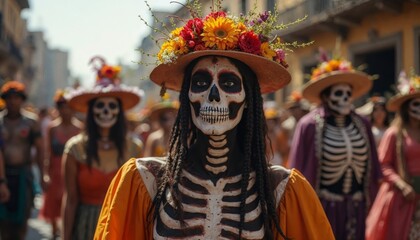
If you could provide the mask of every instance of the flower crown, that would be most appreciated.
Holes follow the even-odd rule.
[[[121,81],[119,74],[121,71],[121,67],[119,66],[115,66],[107,65],[105,60],[102,57],[96,56],[90,60],[89,64],[94,65],[94,71],[95,69],[96,73],[97,71],[96,84],[103,85],[103,84],[107,85],[111,83],[115,85],[120,83]],[[96,63],[94,62],[99,61],[101,65],[99,66],[95,66],[94,64]]]
[[[410,74],[410,77],[407,77],[406,73],[403,71],[400,72],[398,80],[398,84],[397,88],[400,94],[403,95],[411,94],[416,92],[420,91],[420,76],[415,74],[414,70],[412,70]]]
[[[192,52],[204,50],[224,50],[239,51],[264,57],[278,63],[287,68],[286,55],[286,51],[292,51],[291,47],[297,48],[306,46],[312,43],[299,43],[295,42],[291,43],[285,42],[271,33],[286,28],[289,26],[303,21],[306,17],[287,24],[279,24],[277,19],[279,14],[275,12],[266,11],[260,14],[251,11],[246,15],[240,15],[239,17],[231,16],[226,12],[221,10],[221,1],[216,1],[216,7],[212,6],[212,12],[205,17],[201,17],[200,8],[200,4],[198,0],[188,1],[185,5],[190,11],[192,18],[186,21],[184,26],[176,28],[175,22],[171,19],[172,25],[175,29],[167,33],[156,28],[151,27],[155,31],[159,32],[165,35],[165,40],[160,47],[160,51],[157,55],[158,63],[163,64],[168,64],[176,61],[178,57]],[[160,22],[162,25],[162,29],[167,29],[165,23]],[[145,20],[141,18],[141,20],[149,26]],[[159,21],[155,16],[155,21]]]
[[[3,85],[1,89],[1,91],[3,94],[8,92],[11,91],[24,93],[25,91],[25,85],[23,83],[16,81],[9,81]]]
[[[352,63],[344,59],[338,58],[337,59],[327,60],[322,62],[312,71],[311,80],[313,80],[319,76],[328,73],[335,71],[350,71],[354,70]]]

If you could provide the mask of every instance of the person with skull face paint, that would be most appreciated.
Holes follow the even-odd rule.
[[[384,181],[381,186],[376,199],[374,203],[367,219],[367,223],[366,240],[376,239],[380,240],[387,239],[420,239],[420,119],[420,77],[413,74],[409,80],[404,73],[401,73],[399,79],[399,83],[398,87],[399,93],[390,99],[387,104],[388,111],[396,112],[396,117],[391,126],[385,133],[378,149],[379,157],[384,177]]]
[[[95,56],[90,63],[94,63],[98,60],[102,64],[94,69],[98,71],[94,88],[89,90],[77,90],[70,94],[68,105],[78,112],[87,112],[84,132],[73,137],[66,143],[63,158],[63,162],[65,189],[63,201],[63,239],[92,239],[100,210],[105,194],[112,179],[121,165],[131,156],[142,157],[142,144],[139,139],[127,134],[125,114],[125,110],[132,108],[140,101],[141,91],[136,88],[123,85],[119,77],[120,67],[107,65],[104,59]]]
[[[365,220],[370,204],[375,198],[381,174],[374,140],[368,120],[356,114],[352,109],[352,100],[357,98],[368,92],[372,85],[371,81],[367,75],[352,68],[351,63],[343,59],[335,59],[321,63],[313,72],[311,80],[305,85],[302,93],[305,98],[319,106],[301,119],[298,123],[291,147],[290,158],[291,166],[300,170],[316,190],[333,229],[336,239],[364,239],[365,229]]]
[[[261,94],[276,91],[287,84],[291,77],[285,68],[286,64],[282,54],[276,54],[266,37],[259,38],[248,21],[240,23],[239,18],[232,19],[224,12],[218,11],[201,18],[195,18],[188,21],[184,28],[186,35],[176,30],[169,34],[174,37],[163,44],[159,55],[163,61],[151,72],[150,79],[164,88],[180,91],[180,107],[172,132],[168,157],[162,158],[131,159],[120,170],[110,187],[103,206],[94,239],[266,239],[284,239],[288,237],[295,239],[333,239],[331,228],[320,203],[311,186],[297,170],[268,165],[265,150],[266,127]],[[193,37],[188,46],[182,45],[185,37]],[[262,22],[268,19],[269,12],[258,16]],[[178,48],[167,48],[167,44],[179,44]],[[249,48],[240,48],[241,43],[250,43]],[[187,48],[185,52],[172,52],[183,47]],[[164,60],[173,55],[177,56],[168,62]],[[258,51],[250,51],[256,43]],[[195,49],[194,44],[201,46]]]

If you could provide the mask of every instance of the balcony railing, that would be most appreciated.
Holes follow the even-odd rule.
[[[325,20],[329,17],[339,14],[348,10],[366,3],[374,1],[375,0],[306,0],[288,9],[284,10],[281,14],[281,18],[283,23],[294,22],[297,18],[301,18],[307,15],[308,19],[302,25],[310,25],[317,22]]]

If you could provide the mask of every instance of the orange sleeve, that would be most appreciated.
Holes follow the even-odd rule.
[[[286,236],[291,239],[300,239],[311,240],[320,239],[324,240],[335,239],[329,222],[318,197],[312,187],[299,171],[293,168],[280,203],[277,209],[280,221],[280,227]],[[275,230],[276,234],[275,239],[284,239]]]
[[[144,239],[152,239],[152,229],[153,225],[147,219],[147,214],[151,204],[151,200],[140,174],[136,166],[136,159],[131,159],[123,165],[114,178],[110,186],[106,195],[98,221],[94,239],[99,240]]]

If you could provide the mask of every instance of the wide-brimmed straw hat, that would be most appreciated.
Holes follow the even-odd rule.
[[[154,121],[158,120],[159,116],[163,113],[167,111],[171,111],[175,112],[179,109],[179,105],[180,105],[178,101],[164,100],[164,101],[157,103],[152,106],[150,110],[149,116],[152,121]]]
[[[420,98],[420,76],[416,75],[415,75],[413,71],[409,79],[404,72],[401,72],[398,80],[399,84],[398,84],[397,88],[399,92],[389,100],[386,106],[389,112],[390,111],[395,112],[399,110],[402,104],[407,101],[416,98]]]
[[[268,93],[273,92],[283,87],[291,81],[291,77],[289,73],[286,69],[288,66],[285,59],[286,52],[289,46],[303,46],[307,44],[292,44],[284,42],[270,32],[276,32],[281,26],[277,24],[278,13],[271,13],[267,11],[261,14],[242,15],[241,17],[235,17],[229,16],[223,11],[214,11],[204,17],[199,17],[196,12],[192,12],[193,18],[187,21],[185,25],[166,34],[168,37],[164,43],[160,46],[160,50],[157,55],[158,59],[158,66],[154,68],[150,75],[150,79],[163,88],[180,91],[184,77],[186,67],[194,60],[201,57],[210,56],[217,56],[226,57],[238,60],[247,65],[256,75],[260,85],[261,93]]]
[[[100,60],[101,64],[100,68],[95,68],[97,71],[97,77],[95,85],[92,89],[85,89],[81,88],[76,90],[69,94],[69,106],[75,110],[81,112],[86,112],[88,109],[88,105],[90,101],[97,98],[108,97],[114,97],[120,99],[122,103],[122,108],[125,110],[132,108],[137,105],[140,101],[143,94],[143,91],[137,88],[138,87],[127,86],[121,83],[121,80],[119,76],[121,69],[119,66],[113,66],[107,65],[104,59],[99,57],[95,57],[89,62],[92,63],[96,60]]]
[[[311,80],[306,84],[304,85],[302,93],[303,97],[309,101],[313,103],[317,104],[321,103],[321,97],[320,95],[322,91],[331,86],[344,83],[349,84],[352,88],[352,97],[355,99],[362,96],[370,90],[372,86],[372,82],[370,79],[369,75],[354,69],[353,68],[350,62],[340,59],[336,59],[328,61],[322,63],[315,69],[312,72]]]

